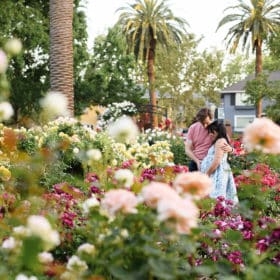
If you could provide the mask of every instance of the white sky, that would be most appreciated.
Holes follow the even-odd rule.
[[[225,49],[225,45],[223,41],[227,31],[226,27],[222,28],[217,32],[215,32],[218,24],[225,14],[223,12],[225,8],[237,3],[237,0],[167,0],[167,3],[175,15],[184,18],[190,25],[188,31],[195,34],[197,38],[203,36],[204,38],[200,45],[200,49],[215,47],[219,49]],[[85,4],[86,10],[88,28],[89,42],[89,47],[93,46],[93,41],[95,36],[106,33],[107,28],[113,25],[117,21],[119,14],[115,11],[120,7],[124,7],[128,3],[134,3],[134,0],[84,0],[88,2]]]

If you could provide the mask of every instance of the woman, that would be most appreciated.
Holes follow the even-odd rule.
[[[210,192],[210,197],[215,198],[222,196],[226,199],[232,200],[235,204],[238,202],[236,187],[231,169],[229,164],[227,158],[228,153],[223,150],[222,148],[225,144],[229,144],[227,133],[225,126],[217,121],[213,121],[207,128],[209,135],[212,139],[212,145],[209,150],[206,157],[203,160],[201,164],[201,171],[207,174],[212,179],[213,183],[213,189],[211,193]]]
[[[185,147],[185,151],[187,155],[191,160],[189,166],[189,171],[195,171],[200,170],[200,166],[201,162],[206,155],[209,149],[212,144],[212,140],[208,133],[207,126],[211,123],[212,115],[210,109],[206,108],[201,108],[198,112],[194,120],[192,125],[189,127],[188,132],[186,138]],[[231,146],[225,143],[223,150],[226,152],[232,152],[233,150]]]

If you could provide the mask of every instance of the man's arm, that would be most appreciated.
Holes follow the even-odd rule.
[[[232,146],[225,142],[221,148],[222,148],[223,152],[229,153],[233,154],[234,152],[234,148]]]
[[[196,162],[198,169],[199,171],[200,167],[200,160],[194,155],[193,150],[193,146],[191,141],[190,140],[186,140],[185,143],[185,149],[186,155],[194,161]]]

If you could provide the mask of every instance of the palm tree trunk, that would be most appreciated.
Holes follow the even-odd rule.
[[[68,101],[68,108],[72,117],[74,114],[74,88],[73,86],[74,82],[73,73],[73,30],[72,26],[73,22],[73,0],[50,0],[50,77],[51,91],[55,91],[60,92],[66,96]]]
[[[155,71],[154,69],[155,57],[156,41],[153,37],[150,42],[150,46],[148,56],[148,74],[149,86],[150,102],[152,109],[151,108],[152,116],[152,126],[153,128],[158,127],[157,107],[157,101],[155,87]]]
[[[263,42],[259,41],[256,46],[256,62],[255,75],[257,79],[258,75],[262,73],[262,43]],[[257,102],[256,115],[257,117],[261,117],[262,113],[262,97],[259,97],[259,100]]]

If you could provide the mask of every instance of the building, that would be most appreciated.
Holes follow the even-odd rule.
[[[246,102],[247,97],[245,92],[245,88],[247,81],[254,79],[255,75],[253,74],[248,76],[244,79],[226,88],[221,91],[221,105],[219,109],[218,107],[217,114],[219,119],[224,119],[228,123],[230,123],[234,132],[242,132],[247,125],[253,121],[256,115],[256,109],[254,105]],[[275,71],[270,73],[268,77],[268,81],[280,81],[280,71]],[[271,101],[263,99],[263,110],[269,105],[271,104]]]

